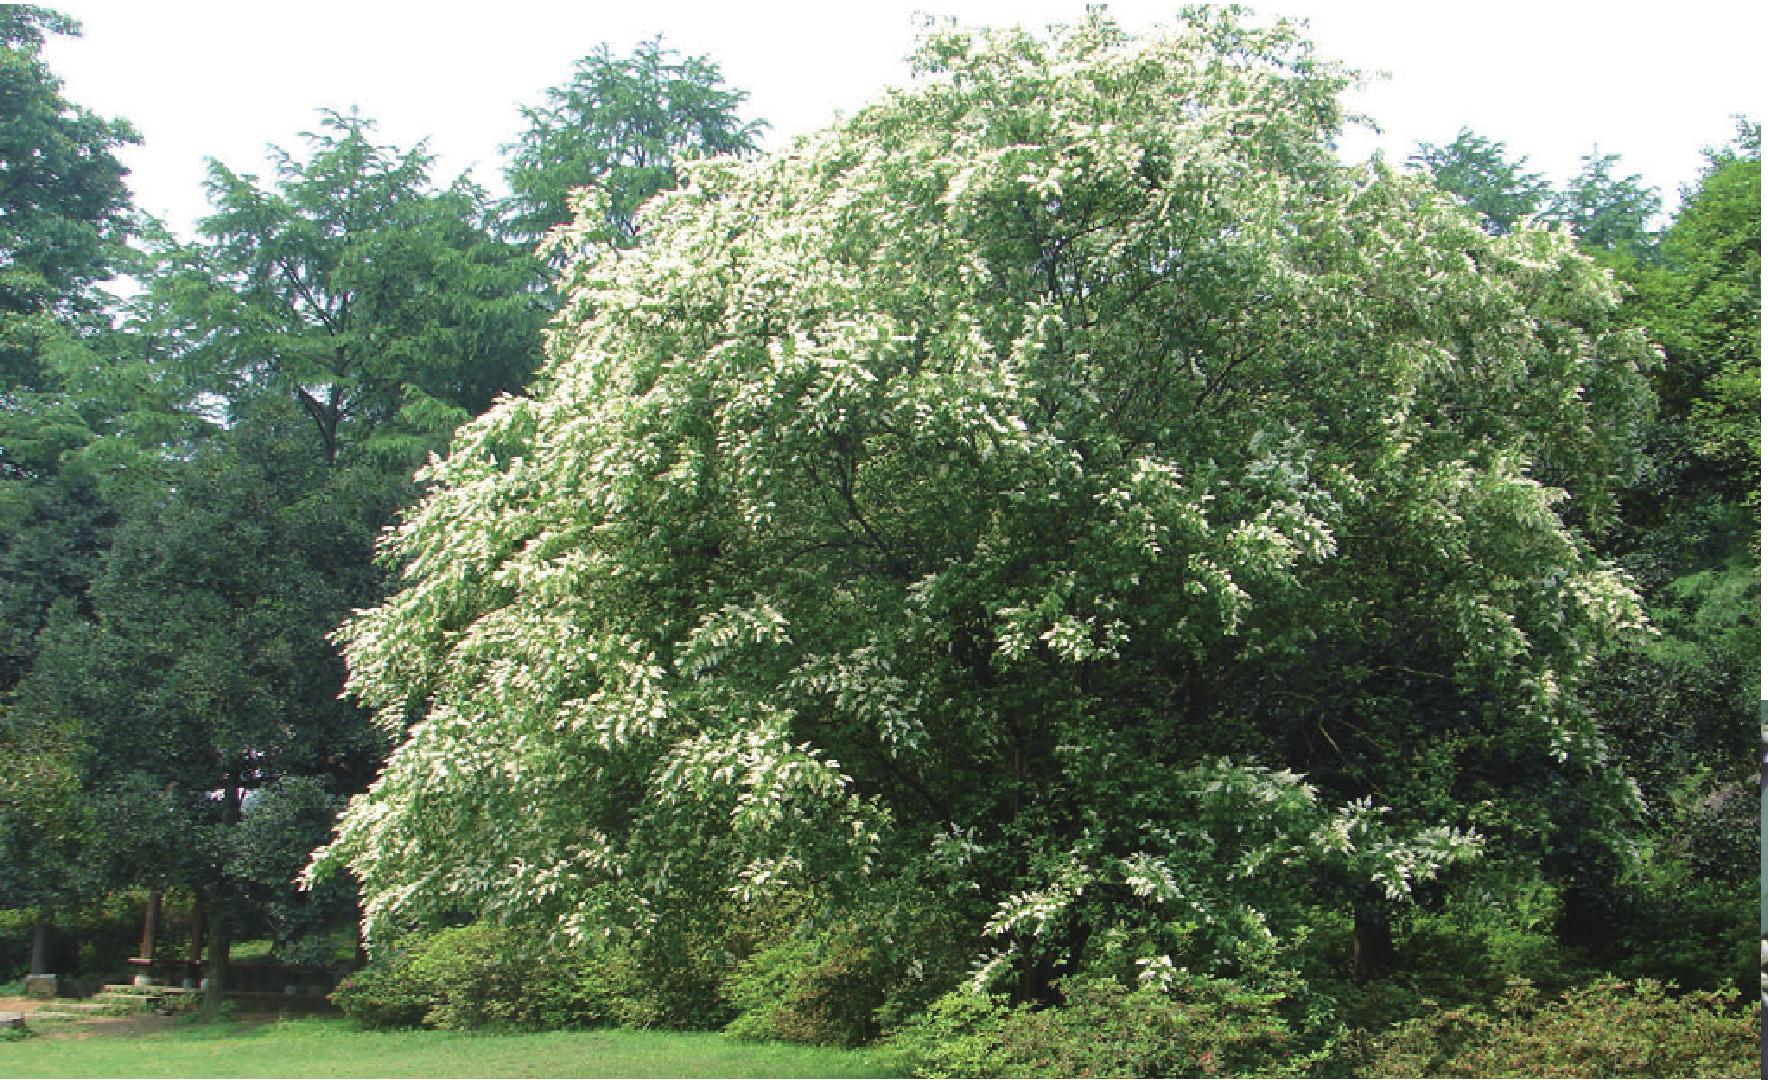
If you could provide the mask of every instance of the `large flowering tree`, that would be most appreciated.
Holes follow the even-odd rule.
[[[539,392],[495,406],[426,472],[434,491],[386,543],[405,587],[342,630],[354,692],[401,742],[373,789],[354,801],[319,868],[345,865],[363,884],[371,932],[461,912],[642,935],[791,897],[838,907],[908,880],[968,930],[978,983],[1016,973],[1028,992],[1065,969],[1112,958],[1160,984],[1178,957],[1228,968],[1278,940],[1296,904],[1354,908],[1365,957],[1380,960],[1383,913],[1449,865],[1479,850],[1487,866],[1543,867],[1627,812],[1627,789],[1578,699],[1585,670],[1640,617],[1628,583],[1590,553],[1645,400],[1643,338],[1613,325],[1614,290],[1564,234],[1525,227],[1498,238],[1422,179],[1335,156],[1347,72],[1318,58],[1294,29],[1202,12],[1163,35],[1130,41],[1103,17],[1045,35],[948,29],[925,39],[916,84],[763,162],[704,161],[645,209],[646,245],[578,260]]]

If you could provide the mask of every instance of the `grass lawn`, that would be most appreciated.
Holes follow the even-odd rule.
[[[603,1031],[490,1034],[434,1031],[370,1032],[338,1019],[300,1019],[262,1023],[170,1024],[157,1031],[125,1035],[84,1033],[78,1023],[19,1041],[0,1041],[0,1077],[171,1077],[885,1077],[897,1074],[889,1057],[875,1052],[739,1043],[714,1033]]]

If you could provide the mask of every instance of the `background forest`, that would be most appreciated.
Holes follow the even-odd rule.
[[[365,1024],[720,1027],[742,1038],[896,1046],[923,1075],[1693,1073],[1754,1061],[1756,987],[1760,444],[1760,125],[1746,118],[1690,187],[1667,198],[1601,152],[1555,187],[1492,136],[1463,129],[1397,163],[1339,161],[1346,73],[1285,24],[1193,11],[1167,37],[1136,43],[1100,14],[1052,35],[939,29],[922,42],[917,85],[771,157],[715,62],[650,45],[589,54],[511,133],[501,198],[377,137],[370,118],[327,111],[261,174],[213,161],[199,236],[180,240],[133,207],[117,152],[135,132],[70,100],[40,51],[77,26],[50,10],[6,5],[0,20],[0,977],[120,968],[149,891],[204,908],[213,986],[239,941],[289,964],[356,964],[335,1000]]]

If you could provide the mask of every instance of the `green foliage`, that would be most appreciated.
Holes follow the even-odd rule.
[[[325,641],[325,627],[371,591],[378,578],[368,561],[373,525],[336,489],[327,490],[325,468],[290,408],[280,406],[249,416],[178,470],[177,493],[135,508],[119,530],[92,596],[96,616],[90,628],[71,628],[20,691],[20,707],[36,715],[79,720],[99,766],[90,787],[97,790],[136,771],[172,783],[180,796],[201,804],[232,775],[235,787],[251,787],[355,755],[354,769],[372,767],[359,753],[376,745],[356,710],[334,699],[341,672]]]
[[[1633,984],[1599,981],[1547,1002],[1527,983],[1517,983],[1491,1010],[1461,1006],[1433,1012],[1366,1041],[1344,1062],[1348,1075],[1485,1077],[1752,1076],[1759,1063],[1760,1022],[1756,1010],[1741,1007],[1735,994],[1706,992],[1672,997],[1663,985],[1647,980]]]
[[[373,1028],[422,1026],[460,1030],[488,1027],[563,1028],[605,1023],[613,1018],[613,997],[605,982],[603,957],[589,951],[564,949],[529,934],[482,923],[407,938],[380,953],[372,964],[344,979],[330,997],[347,1016]]]
[[[78,854],[89,816],[78,798],[82,779],[80,732],[60,717],[20,717],[13,708],[14,691],[35,665],[55,622],[64,627],[81,609],[114,520],[104,464],[117,464],[123,419],[152,397],[139,383],[118,377],[120,344],[104,316],[104,297],[94,286],[114,273],[134,224],[128,191],[115,150],[138,140],[128,124],[100,117],[66,99],[41,54],[47,36],[78,33],[77,22],[37,6],[7,5],[0,9],[0,756],[10,764],[0,782],[0,905],[68,905],[79,892]]]
[[[1628,257],[1647,255],[1652,247],[1651,222],[1662,204],[1657,190],[1645,186],[1637,174],[1621,177],[1613,175],[1620,156],[1593,151],[1584,157],[1581,172],[1557,192],[1538,174],[1526,171],[1524,157],[1511,161],[1505,145],[1462,128],[1448,144],[1420,143],[1407,164],[1425,171],[1440,188],[1456,196],[1478,216],[1486,229],[1495,234],[1509,233],[1531,218],[1566,226],[1588,250]]]
[[[817,934],[801,934],[756,953],[736,968],[724,992],[737,1015],[724,1030],[733,1037],[755,1041],[775,1040],[826,1045],[855,1046],[871,1041],[879,1032],[877,1014],[901,973],[888,964],[888,953],[870,929],[848,923]]]
[[[0,749],[9,765],[0,776],[0,905],[53,907],[74,901],[84,884],[81,863],[84,844],[90,836],[94,814],[82,798],[82,775],[78,764],[82,748],[78,728],[53,717],[36,717],[0,702]],[[45,633],[53,643],[72,621],[65,605]]]
[[[305,159],[274,148],[275,179],[271,186],[212,161],[207,187],[215,212],[201,223],[202,243],[163,246],[151,277],[145,328],[178,342],[178,363],[213,380],[208,389],[238,411],[242,399],[267,392],[288,397],[312,424],[326,462],[366,463],[394,473],[408,471],[465,419],[524,383],[534,359],[546,306],[538,293],[539,266],[521,249],[491,235],[488,197],[463,179],[440,189],[431,179],[431,158],[422,147],[406,150],[374,143],[372,122],[359,116],[326,112],[319,130],[309,134]]]
[[[1526,158],[1511,161],[1504,143],[1483,138],[1464,126],[1448,144],[1421,143],[1407,162],[1428,172],[1438,186],[1462,199],[1480,218],[1485,228],[1496,235],[1510,232],[1525,219],[1535,215],[1547,202],[1552,189],[1539,174],[1525,171]]]
[[[1672,799],[1670,810],[1662,816],[1635,874],[1618,882],[1606,896],[1609,937],[1601,943],[1605,968],[1622,977],[1648,977],[1693,989],[1738,988],[1747,993],[1758,985],[1758,957],[1748,938],[1748,929],[1759,917],[1759,803],[1754,789],[1736,784],[1713,784],[1710,775],[1695,773]]]
[[[344,978],[330,995],[330,999],[346,1017],[367,1027],[384,1028],[416,1027],[423,1023],[432,1006],[431,987],[417,979],[411,969],[411,957],[406,953],[394,951],[370,965]]]
[[[998,1037],[1014,1010],[1004,996],[955,991],[938,998],[890,1037],[889,1046],[915,1074],[926,1076],[987,1076],[997,1074],[1002,1066],[998,1059]]]
[[[1544,220],[1566,225],[1586,248],[1637,256],[1649,252],[1652,220],[1661,207],[1661,197],[1655,189],[1646,186],[1638,174],[1618,178],[1613,174],[1620,156],[1593,151],[1584,157],[1580,173],[1562,190],[1554,194],[1543,213]]]
[[[56,450],[61,488],[82,496],[21,534],[27,540],[66,524],[85,579],[33,640],[4,735],[47,783],[33,809],[67,808],[43,819],[81,822],[64,844],[35,820],[0,827],[0,844],[44,852],[61,877],[34,876],[35,890],[182,884],[203,896],[220,945],[232,932],[269,934],[281,960],[329,960],[333,927],[354,921],[354,896],[345,882],[297,894],[294,876],[330,826],[338,793],[361,789],[384,749],[361,710],[337,699],[344,672],[327,634],[347,613],[379,596],[384,578],[372,562],[373,538],[414,493],[409,471],[464,418],[524,381],[538,350],[540,266],[523,251],[492,236],[486,196],[465,183],[438,189],[426,154],[377,145],[367,120],[329,113],[303,159],[278,151],[271,185],[214,163],[202,242],[184,247],[158,236],[126,327],[133,349],[65,392],[101,390],[100,403],[73,414],[95,434]],[[148,447],[129,461],[87,449],[107,440]],[[71,484],[108,463],[133,481]]]
[[[356,898],[345,882],[331,882],[310,890],[291,889],[312,850],[325,840],[345,800],[327,789],[324,781],[313,775],[284,776],[254,791],[243,807],[239,822],[226,836],[222,871],[267,918],[271,935],[268,952],[284,964],[324,966],[337,961],[336,927],[354,923]]]
[[[1190,979],[1164,993],[1145,988],[1131,991],[1112,980],[1072,980],[1063,985],[1064,1002],[1054,1007],[1009,1006],[1004,1000],[961,991],[941,999],[890,1041],[918,1076],[1158,1076],[1295,1075],[1288,1070],[1296,1065],[1289,1030],[1273,1008],[1279,995],[1252,993],[1226,980]]]
[[[1751,879],[1759,877],[1755,754],[1760,687],[1759,402],[1761,214],[1759,128],[1744,121],[1733,146],[1709,152],[1709,166],[1663,233],[1650,262],[1619,268],[1634,290],[1628,308],[1662,346],[1666,363],[1653,375],[1660,413],[1645,442],[1651,466],[1642,483],[1624,499],[1623,528],[1611,542],[1640,582],[1658,635],[1640,648],[1619,650],[1604,666],[1589,698],[1641,786],[1647,811],[1635,866],[1610,868],[1590,882],[1577,921],[1611,970],[1626,976],[1649,975],[1689,987],[1756,986],[1746,941],[1752,921]]]
[[[1716,490],[1731,500],[1755,506],[1761,481],[1758,424],[1761,308],[1761,176],[1759,125],[1740,120],[1740,135],[1732,146],[1709,152],[1709,167],[1685,199],[1659,244],[1659,265],[1634,274],[1636,313],[1664,349],[1666,361],[1656,381],[1663,415],[1671,421],[1686,422],[1689,430],[1665,432],[1665,464],[1676,468],[1662,479],[1666,488],[1702,494]]]
[[[516,240],[532,243],[573,218],[573,202],[586,187],[596,208],[595,237],[613,244],[629,245],[637,235],[636,211],[654,194],[677,184],[676,163],[700,156],[751,153],[764,124],[741,121],[737,112],[748,94],[725,86],[717,64],[703,56],[681,57],[658,38],[641,43],[629,57],[615,57],[606,44],[576,63],[570,82],[547,90],[545,105],[522,109],[528,127],[513,146],[505,177],[512,193],[506,230]]]
[[[950,906],[942,882],[929,875],[905,878],[838,912],[818,911],[787,902],[774,907],[777,917],[748,933],[749,953],[725,978],[721,995],[736,1015],[726,1027],[726,1033],[741,1039],[855,1045],[872,1040],[880,1031],[900,1025],[967,978],[973,959],[973,929]],[[734,947],[747,944],[733,936]]]
[[[516,1022],[529,1003],[524,1000],[524,982],[530,966],[527,950],[515,949],[509,935],[484,923],[436,933],[415,952],[407,969],[412,981],[428,990],[430,1005],[423,1018],[426,1025],[447,1029],[468,1029],[492,1024]]]
[[[1279,978],[1308,906],[1347,910],[1375,928],[1478,846],[1501,883],[1560,873],[1623,845],[1637,801],[1580,696],[1604,649],[1644,628],[1632,586],[1569,522],[1612,523],[1614,482],[1634,473],[1651,357],[1642,336],[1617,322],[1614,283],[1559,231],[1523,228],[1495,237],[1422,179],[1335,157],[1347,72],[1319,58],[1291,24],[1254,29],[1229,12],[1194,12],[1173,31],[1137,43],[1100,15],[1050,36],[944,30],[920,49],[921,83],[766,162],[703,161],[647,206],[648,242],[626,252],[587,249],[575,264],[542,393],[495,406],[423,475],[435,490],[387,543],[404,588],[342,629],[352,691],[400,745],[315,867],[358,877],[371,935],[467,913],[576,935],[630,934],[636,962],[714,989],[743,954],[718,933],[788,894],[839,912],[908,881],[937,882],[977,981],[1033,1001],[1069,973],[1162,960],[1212,975]]]
[[[128,123],[104,119],[62,98],[60,83],[40,57],[46,36],[79,34],[78,22],[52,11],[30,5],[7,5],[0,9],[0,160],[7,164],[0,183],[0,357],[5,359],[3,387],[10,391],[17,373],[12,348],[17,316],[34,312],[70,312],[94,306],[87,287],[107,276],[130,226],[129,194],[114,150],[140,140]]]

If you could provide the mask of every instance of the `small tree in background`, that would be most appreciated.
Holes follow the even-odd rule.
[[[1482,220],[1487,230],[1495,234],[1508,233],[1522,220],[1535,214],[1548,202],[1552,190],[1540,174],[1526,171],[1526,158],[1510,160],[1505,143],[1488,139],[1463,127],[1448,144],[1421,143],[1407,162],[1428,172],[1439,187],[1461,198]]]
[[[1581,172],[1562,190],[1552,195],[1543,214],[1544,220],[1565,224],[1586,248],[1636,257],[1646,253],[1652,240],[1652,220],[1661,208],[1662,198],[1635,173],[1621,178],[1614,175],[1620,156],[1594,150],[1583,158]]]
[[[622,246],[633,242],[637,233],[635,213],[648,198],[678,181],[678,164],[693,157],[753,152],[764,124],[740,119],[738,112],[748,94],[725,85],[717,64],[703,56],[685,57],[663,46],[661,37],[641,43],[629,57],[617,57],[606,44],[576,63],[570,82],[547,90],[545,104],[521,110],[528,129],[506,151],[511,154],[505,175],[512,192],[505,229],[512,238],[532,244],[573,218],[571,199],[578,190],[589,187],[598,201],[592,238]]]

